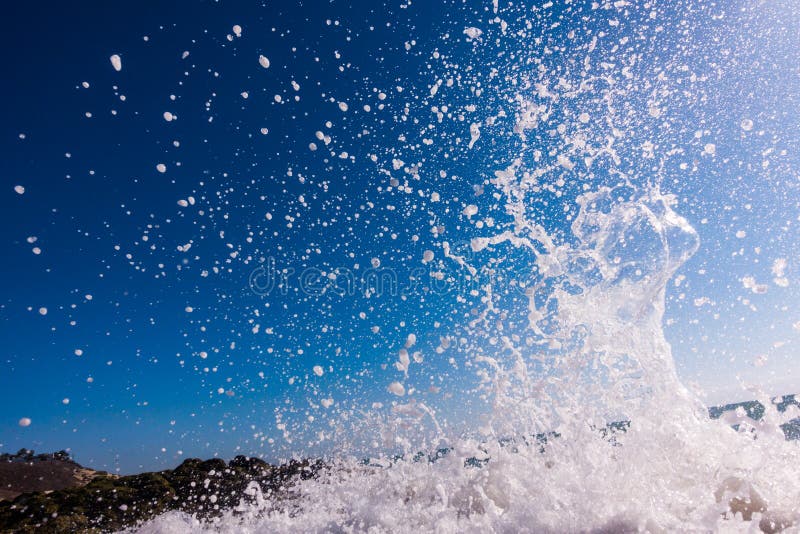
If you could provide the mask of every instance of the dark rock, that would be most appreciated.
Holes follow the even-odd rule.
[[[239,456],[227,464],[222,459],[187,459],[175,469],[116,478],[108,475],[97,476],[83,487],[63,489],[49,493],[38,492],[22,494],[12,501],[0,503],[0,532],[39,533],[83,532],[107,532],[135,525],[171,510],[181,510],[200,519],[210,519],[237,505],[247,497],[245,491],[251,482],[256,482],[263,493],[277,502],[291,498],[291,488],[296,480],[314,477],[324,466],[323,462],[294,461],[281,466],[273,466],[261,460]]]

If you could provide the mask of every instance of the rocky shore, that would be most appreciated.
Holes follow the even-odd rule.
[[[135,526],[165,512],[181,511],[203,520],[214,518],[253,498],[257,488],[276,507],[288,505],[293,493],[292,487],[296,481],[313,477],[327,466],[321,461],[295,461],[279,466],[269,464],[259,459],[238,456],[229,462],[219,459],[204,460],[189,458],[174,469],[121,477],[85,468],[77,463],[64,451],[48,454],[38,454],[22,449],[17,454],[0,454],[0,533],[90,533],[111,532]],[[757,400],[709,408],[709,416],[716,419],[732,413],[740,413],[754,422],[763,418],[765,407]],[[796,395],[787,395],[772,400],[778,411],[797,410],[800,404]],[[800,418],[796,417],[780,426],[787,440],[800,439]],[[626,432],[628,421],[610,424],[600,431],[612,439],[615,432]],[[441,449],[432,455],[420,453],[413,460],[434,462],[449,453],[449,449]],[[465,465],[480,467],[485,462],[467,458]],[[537,442],[546,443],[554,435],[536,436]]]
[[[256,483],[263,494],[276,501],[290,497],[293,480],[310,478],[324,466],[321,462],[295,461],[277,467],[258,459],[239,456],[229,462],[219,459],[203,460],[187,459],[175,469],[120,477],[98,472],[94,473],[89,480],[72,480],[72,487],[50,487],[48,491],[33,489],[10,500],[0,502],[0,533],[97,533],[114,531],[133,526],[168,511],[182,511],[203,519],[215,517],[237,505],[254,492],[246,490]],[[70,460],[63,460],[77,466],[77,470],[84,469]]]

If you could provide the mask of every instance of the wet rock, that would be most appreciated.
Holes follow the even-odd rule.
[[[202,460],[189,458],[175,469],[116,478],[108,475],[99,475],[83,487],[68,488],[48,493],[41,492],[25,493],[10,501],[0,503],[0,532],[39,533],[83,532],[108,532],[136,525],[166,511],[177,510],[188,513],[202,520],[210,519],[239,504],[246,497],[246,490],[252,482],[256,482],[264,494],[276,501],[291,498],[291,488],[295,480],[313,477],[324,466],[321,462],[295,461],[279,466],[273,466],[257,459],[238,456],[228,463],[220,459]]]

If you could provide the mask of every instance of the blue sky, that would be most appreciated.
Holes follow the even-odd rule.
[[[532,58],[542,56],[550,67],[571,58],[569,50],[543,56],[544,46],[568,42],[570,29],[579,29],[578,43],[602,31],[641,35],[649,12],[555,8],[543,18],[561,22],[547,31],[548,43],[526,38],[474,41],[462,34],[465,27],[480,27],[486,35],[498,35],[491,2],[403,2],[181,3],[139,2],[85,7],[16,5],[2,23],[2,52],[7,75],[0,100],[0,242],[4,251],[0,328],[4,348],[0,378],[0,450],[70,448],[83,464],[126,472],[174,465],[183,457],[258,453],[273,461],[297,453],[330,453],[338,438],[329,422],[345,413],[320,407],[323,400],[364,407],[392,402],[386,386],[399,378],[394,363],[412,333],[427,364],[411,374],[422,399],[436,405],[456,429],[470,419],[473,379],[458,332],[481,299],[466,292],[430,290],[430,279],[406,295],[309,295],[299,290],[299,273],[311,267],[326,275],[339,268],[360,274],[374,265],[393,269],[401,282],[434,270],[463,281],[458,266],[442,261],[443,238],[458,248],[480,233],[461,214],[468,201],[493,211],[487,179],[518,155],[518,141],[485,131],[472,151],[452,139],[469,136],[468,128],[443,129],[432,146],[416,124],[442,72],[484,81],[486,97],[455,84],[444,103],[455,110],[478,101],[482,121],[504,105],[512,85],[535,69]],[[704,7],[687,2],[658,10],[663,29],[644,45],[635,73],[643,78],[663,67],[671,93],[658,95],[658,85],[628,95],[627,105],[644,107],[652,91],[669,120],[647,120],[622,145],[624,160],[637,174],[656,174],[700,236],[701,248],[669,286],[666,329],[682,377],[709,391],[709,402],[747,398],[736,377],[779,395],[800,382],[798,293],[800,81],[791,37],[800,29],[800,19],[786,2],[749,9]],[[257,294],[250,286],[251,274],[270,260],[295,272],[286,293]],[[684,152],[655,173],[638,148],[645,139]],[[371,159],[421,161],[419,184],[413,168],[394,184]],[[508,273],[523,272],[531,259],[509,249],[496,255]],[[540,214],[554,233],[567,228],[554,203]],[[510,21],[532,7],[521,3],[500,13]],[[451,335],[455,351],[435,351]],[[118,73],[108,59],[118,53],[123,67]],[[426,249],[436,252],[434,262],[421,263]],[[445,239],[430,230],[440,225],[447,228]],[[411,135],[421,138],[413,152],[408,150]],[[616,52],[600,47],[609,62]],[[784,273],[772,272],[785,259]]]

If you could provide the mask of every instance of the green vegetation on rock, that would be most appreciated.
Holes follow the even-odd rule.
[[[207,519],[217,516],[249,497],[245,491],[252,482],[257,483],[263,493],[277,499],[288,497],[292,482],[299,478],[310,478],[324,466],[321,462],[296,461],[280,466],[273,466],[261,460],[240,456],[227,463],[220,459],[205,460],[188,459],[173,470],[118,477],[102,474],[84,486],[49,492],[24,493],[12,501],[0,502],[0,533],[59,533],[74,532],[95,533],[113,531],[136,525],[166,511],[177,510],[191,514],[200,519]]]

